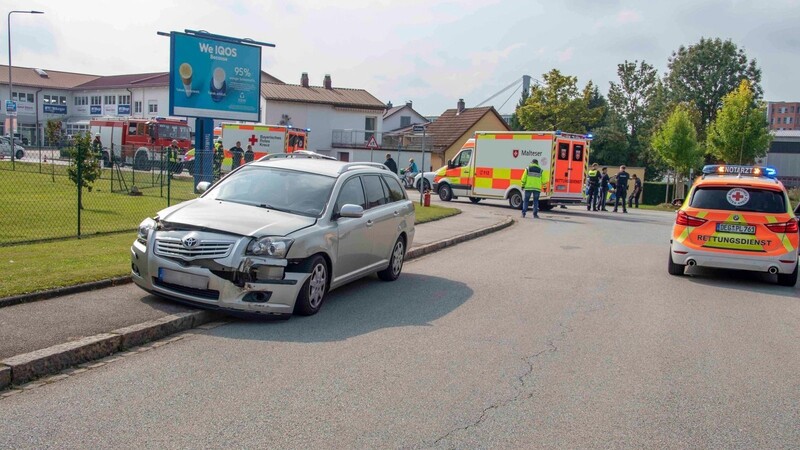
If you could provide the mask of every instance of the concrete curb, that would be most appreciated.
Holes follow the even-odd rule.
[[[49,299],[88,291],[101,289],[126,284],[132,282],[132,278],[128,276],[109,279],[86,283],[43,291],[13,296],[4,298],[0,298],[0,308],[20,304]]]
[[[103,333],[81,339],[10,357],[0,361],[0,392],[12,385],[20,385],[42,377],[60,372],[70,367],[98,359],[183,331],[217,320],[222,314],[206,310],[180,313],[118,329],[108,333]],[[453,237],[410,249],[405,256],[407,261],[507,228],[515,222],[510,216],[503,221],[487,227]],[[25,296],[20,296],[0,300],[2,302],[29,296],[29,300],[18,300],[15,304],[79,292],[122,284],[131,280],[129,276],[91,283]]]
[[[199,311],[180,313],[139,324],[65,343],[23,354],[10,357],[0,362],[0,391],[12,385],[19,385],[44,376],[56,373],[73,366],[105,357],[117,352],[129,349],[151,341],[157,340],[172,334],[199,326],[217,319],[219,315],[213,312],[203,310]]]
[[[506,228],[510,226],[515,222],[513,218],[507,217],[504,221],[481,229],[421,246],[409,250],[406,255],[406,260],[414,259],[466,241],[474,239]]]

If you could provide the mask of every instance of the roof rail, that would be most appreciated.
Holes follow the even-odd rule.
[[[381,163],[367,162],[351,162],[342,166],[339,171],[340,174],[350,170],[356,169],[360,167],[372,167],[381,169],[386,170],[390,170],[385,165]]]

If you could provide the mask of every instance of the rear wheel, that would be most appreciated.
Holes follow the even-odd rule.
[[[418,190],[420,189],[420,185],[421,183],[424,187],[423,188],[423,192],[425,191],[429,191],[431,188],[430,182],[426,179],[424,180],[416,183],[416,189]]]
[[[549,211],[553,209],[554,205],[549,202],[550,201],[544,200],[546,201],[540,201],[539,204],[539,210],[544,211]]]
[[[377,273],[379,278],[384,281],[394,281],[399,277],[403,267],[405,252],[405,243],[402,237],[399,237],[394,246],[389,264],[387,268]]]
[[[674,263],[672,256],[671,251],[670,252],[668,262],[668,271],[670,275],[679,276],[684,275],[684,265]]]
[[[151,170],[151,165],[148,156],[146,152],[143,151],[136,154],[134,160],[134,170],[147,171]]]
[[[453,198],[453,193],[451,187],[447,184],[442,184],[439,188],[439,196],[442,201],[451,201]]]
[[[480,202],[481,198],[475,197],[469,197],[469,200],[474,204],[476,204]]]
[[[24,151],[22,150],[17,150],[14,158],[18,160],[23,159],[24,155]]]
[[[296,301],[294,311],[296,314],[308,316],[317,313],[323,304],[327,290],[328,282],[328,269],[324,258],[320,256],[314,256],[307,264],[310,275],[304,284],[300,292]]]
[[[778,274],[777,277],[779,285],[792,287],[796,285],[797,280],[798,276],[798,267],[796,264],[794,271],[790,274]]]
[[[107,167],[105,168],[111,167],[111,163],[110,158],[108,152],[103,152],[102,155],[102,161],[103,167]]]
[[[523,201],[521,193],[518,191],[514,191],[509,195],[508,199],[510,207],[514,208],[515,209],[521,209],[521,208]]]

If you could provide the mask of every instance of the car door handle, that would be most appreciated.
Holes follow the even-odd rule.
[[[368,220],[366,223],[367,228],[368,227],[371,227],[373,225],[373,221],[372,220]]]

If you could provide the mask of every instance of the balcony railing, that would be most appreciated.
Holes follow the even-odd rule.
[[[332,146],[335,148],[346,148],[367,149],[371,138],[373,135],[380,149],[401,149],[422,151],[424,141],[425,151],[430,151],[433,146],[433,136],[429,133],[423,138],[423,133],[411,133],[379,132],[364,130],[354,130],[336,129],[332,131]]]

